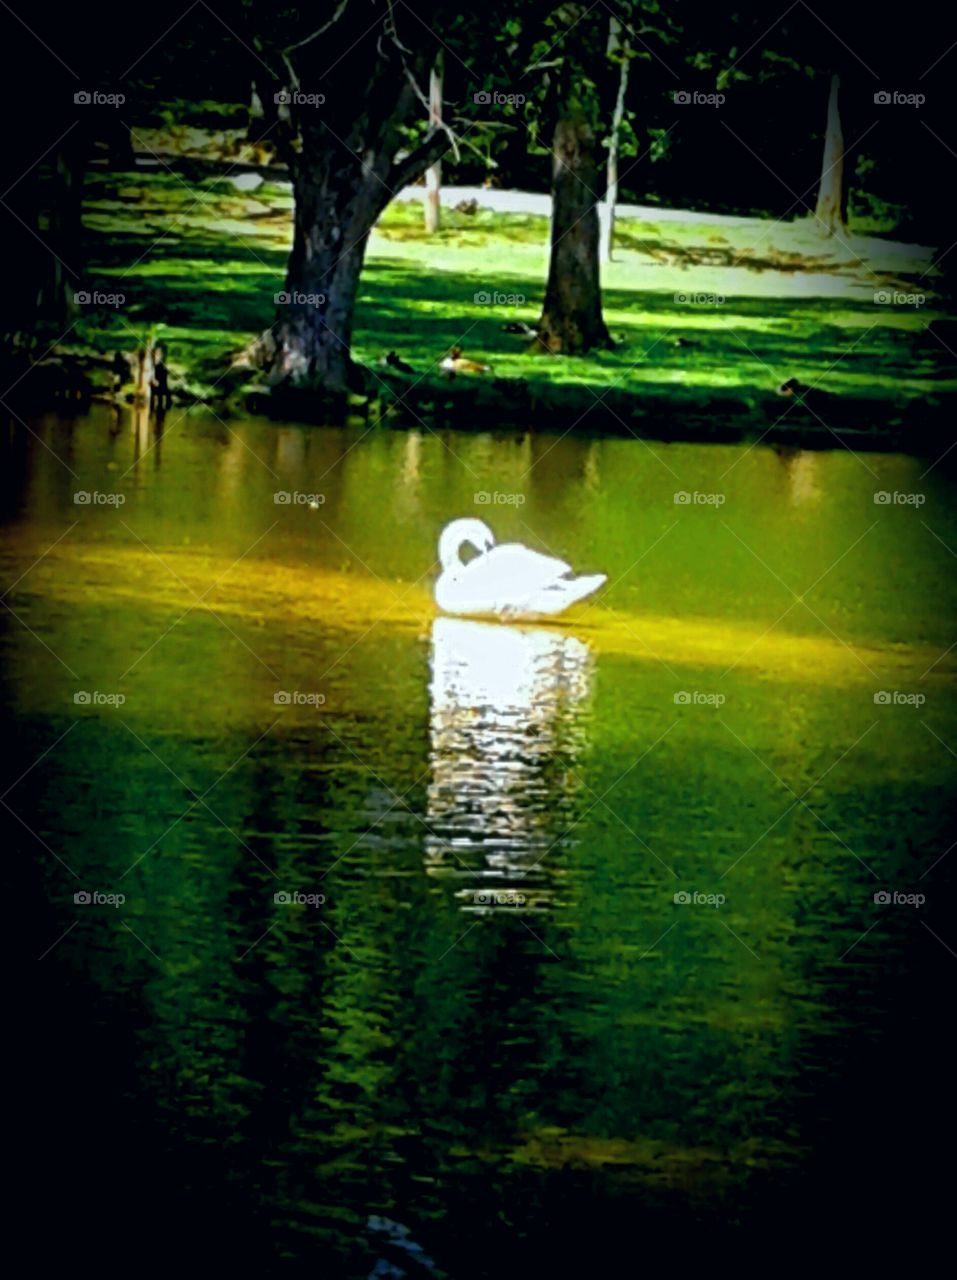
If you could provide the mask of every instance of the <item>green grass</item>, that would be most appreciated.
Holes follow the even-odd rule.
[[[693,401],[745,404],[768,397],[785,378],[796,377],[842,397],[898,407],[955,390],[956,357],[927,327],[945,316],[932,291],[928,253],[872,238],[825,239],[807,219],[787,224],[735,218],[721,223],[620,221],[614,261],[603,272],[606,322],[620,345],[614,350],[573,359],[528,352],[526,341],[503,332],[506,321],[536,322],[547,268],[548,220],[537,216],[443,211],[443,229],[433,238],[424,233],[419,205],[392,205],[371,238],[357,308],[353,355],[373,370],[371,385],[415,386],[407,402],[423,408],[434,400],[509,395],[508,381],[528,401],[583,408],[605,394],[608,408],[671,396],[677,409]],[[191,184],[169,173],[94,176],[85,212],[96,284],[126,293],[128,302],[114,314],[82,317],[75,331],[80,341],[102,350],[133,347],[145,331],[158,325],[175,370],[208,392],[233,353],[272,323],[274,294],[282,288],[290,235],[291,198],[287,187],[271,183],[244,194],[225,181]],[[454,386],[438,378],[437,362],[452,343],[493,366],[493,378],[456,379]],[[882,288],[926,295],[920,307],[877,304],[873,295]],[[388,377],[377,362],[393,349],[416,370],[413,378]],[[515,305],[491,305],[475,298],[481,293],[519,296]],[[693,294],[717,296],[719,304],[681,299]]]

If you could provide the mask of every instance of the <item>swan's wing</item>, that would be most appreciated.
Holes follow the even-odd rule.
[[[502,544],[468,562],[463,568],[441,578],[436,587],[436,598],[441,608],[457,613],[499,613],[532,609],[535,601],[543,598],[543,593],[557,584],[568,585],[567,577],[573,576],[570,566],[561,560],[533,551],[519,544]],[[552,612],[557,606],[553,605],[545,611]]]
[[[519,544],[504,544],[495,547],[483,557],[489,568],[501,581],[508,580],[526,592],[532,592],[546,588],[560,578],[573,572],[570,565],[557,558],[542,554]]]

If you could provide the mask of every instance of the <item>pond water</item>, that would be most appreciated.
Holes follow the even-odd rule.
[[[953,977],[955,934],[943,915],[956,762],[957,504],[947,460],[555,437],[308,428],[173,412],[162,425],[105,411],[12,423],[3,440],[4,706],[10,726],[3,815],[41,982],[34,1074],[44,1183],[77,1223],[148,1251],[202,1243],[219,1259],[319,1261],[337,1275],[497,1275],[505,1265],[574,1275],[601,1251],[696,1230],[721,1234],[885,1204],[888,1170],[909,1160],[905,1099],[934,1083],[933,1028]],[[609,578],[599,596],[550,627],[439,619],[430,599],[440,528],[457,515],[480,515],[501,540],[519,540]]]

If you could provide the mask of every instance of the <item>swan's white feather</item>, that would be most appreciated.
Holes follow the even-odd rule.
[[[518,618],[554,615],[594,591],[606,580],[605,575],[575,577],[569,564],[516,543],[491,546],[465,564],[456,555],[447,557],[435,589],[436,602],[445,612],[463,615],[494,615]]]

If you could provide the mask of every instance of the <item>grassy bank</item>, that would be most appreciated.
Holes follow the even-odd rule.
[[[618,347],[579,359],[548,355],[503,328],[511,321],[534,323],[539,312],[547,263],[548,221],[535,215],[445,210],[441,233],[426,237],[418,205],[395,203],[372,235],[357,308],[353,355],[364,367],[374,413],[444,425],[531,425],[726,439],[771,428],[779,438],[833,444],[833,435],[920,449],[947,431],[948,398],[957,386],[956,327],[935,292],[930,251],[851,234],[844,242],[821,237],[810,222],[628,220],[617,227],[615,261],[604,270],[605,315]],[[252,381],[255,407],[267,409],[273,400],[250,373],[229,368],[232,357],[271,323],[283,281],[290,236],[291,195],[284,184],[268,181],[243,192],[229,178],[192,182],[166,171],[91,175],[85,212],[91,268],[88,289],[124,295],[122,306],[84,308],[57,350],[68,353],[130,351],[152,333],[166,350],[180,398],[244,400]],[[492,367],[491,374],[442,379],[437,363],[453,343]],[[777,395],[777,387],[791,377],[815,387],[806,404]],[[309,398],[271,405],[276,411],[308,419]],[[380,362],[393,350],[413,371],[402,375]]]

